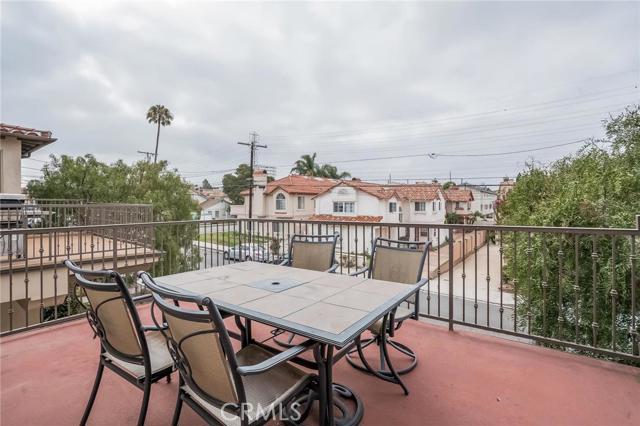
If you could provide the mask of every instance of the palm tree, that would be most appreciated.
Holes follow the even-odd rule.
[[[160,126],[166,126],[170,125],[174,117],[170,111],[163,105],[158,104],[150,107],[147,113],[146,117],[149,123],[157,123],[157,133],[155,150],[154,159],[154,165],[157,161],[158,150],[160,130]]]
[[[317,155],[314,151],[313,155],[302,155],[300,160],[297,160],[294,165],[290,172],[300,175],[307,176],[320,176],[320,167],[315,160]]]
[[[333,179],[347,179],[351,177],[350,173],[344,171],[339,173],[337,167],[329,164],[325,164],[320,167],[320,176]]]

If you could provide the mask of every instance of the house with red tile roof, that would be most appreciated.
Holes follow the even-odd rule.
[[[257,218],[282,219],[306,219],[315,214],[315,201],[313,197],[338,183],[338,180],[318,177],[294,175],[290,175],[270,182],[267,181],[267,174],[265,170],[254,170],[254,185],[252,205],[252,217]],[[241,192],[245,203],[241,206],[232,206],[232,212],[242,219],[248,217],[249,193],[248,189]]]
[[[470,217],[474,215],[474,211],[472,211],[472,203],[474,199],[472,191],[456,186],[454,186],[444,190],[444,194],[446,202],[446,213],[455,213],[460,219],[459,221],[463,223],[467,221]]]
[[[346,234],[352,235],[355,243],[355,224],[371,222],[397,224],[443,224],[446,212],[444,193],[439,183],[392,184],[381,184],[362,181],[358,179],[340,180],[308,176],[290,175],[267,183],[267,174],[262,170],[255,170],[254,175],[254,189],[252,204],[252,217],[259,219],[298,219],[311,223],[316,222],[320,225],[327,222],[331,223],[331,229],[342,229],[343,239]],[[414,228],[408,226],[403,228],[393,227],[388,230],[383,227],[375,231],[382,237],[397,239],[427,240],[437,238],[437,230],[421,229],[416,237]],[[231,207],[231,212],[241,218],[248,218],[249,190],[240,193],[245,197],[244,205]],[[278,224],[274,222],[272,232],[279,232]],[[370,244],[371,235],[367,235],[365,244]],[[362,236],[357,244],[363,244]]]

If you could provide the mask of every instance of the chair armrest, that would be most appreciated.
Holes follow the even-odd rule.
[[[168,324],[165,323],[160,327],[153,325],[143,325],[142,327],[144,332],[152,331],[156,331],[167,330],[168,328]]]
[[[428,283],[429,279],[425,277],[423,277],[416,285],[420,288],[421,288]]]
[[[237,370],[240,375],[245,376],[259,374],[263,373],[275,367],[296,357],[316,345],[317,343],[311,340],[308,340],[300,344],[277,354],[270,358],[257,364],[246,366],[240,366]]]
[[[149,294],[145,294],[134,297],[132,297],[132,301],[135,303],[147,299],[151,299],[152,295],[151,293],[147,293]]]
[[[279,265],[280,266],[288,266],[288,265],[290,261],[288,258],[284,258],[286,259],[282,261]]]
[[[339,264],[337,263],[335,263],[327,270],[324,272],[331,273],[335,273],[335,272],[339,266]]]
[[[366,267],[362,269],[349,274],[349,276],[357,276],[366,273],[369,269],[369,267]]]

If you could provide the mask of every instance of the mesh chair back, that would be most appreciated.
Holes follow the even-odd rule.
[[[88,302],[88,306],[74,293],[79,302],[86,308],[87,318],[95,333],[99,336],[104,347],[114,356],[127,362],[142,363],[144,349],[141,343],[144,339],[137,311],[122,277],[115,271],[93,271],[80,269],[76,264],[68,260],[64,263],[75,275],[77,285]],[[95,279],[90,281],[89,277]]]
[[[374,243],[373,255],[371,263],[371,278],[387,281],[410,284],[416,284],[421,278],[428,244],[424,243],[388,240],[379,238]]]
[[[337,239],[337,235],[293,235],[291,242],[291,266],[297,268],[319,271],[326,271],[334,264],[335,250]]]
[[[142,272],[140,276],[145,284],[152,292],[155,305],[160,309],[168,326],[168,332],[162,331],[169,344],[169,350],[181,375],[189,387],[206,401],[219,408],[226,403],[237,404],[245,399],[242,382],[237,372],[237,362],[233,348],[222,319],[211,299],[176,293],[155,283],[148,274]],[[191,307],[179,306],[180,302],[187,302]]]

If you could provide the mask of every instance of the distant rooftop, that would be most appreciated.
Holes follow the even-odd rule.
[[[47,145],[56,141],[57,139],[52,137],[52,131],[40,130],[14,125],[0,123],[0,137],[4,138],[8,136],[11,137],[15,137],[21,141],[22,150],[21,153],[22,158],[26,158],[30,157],[31,153]]]

